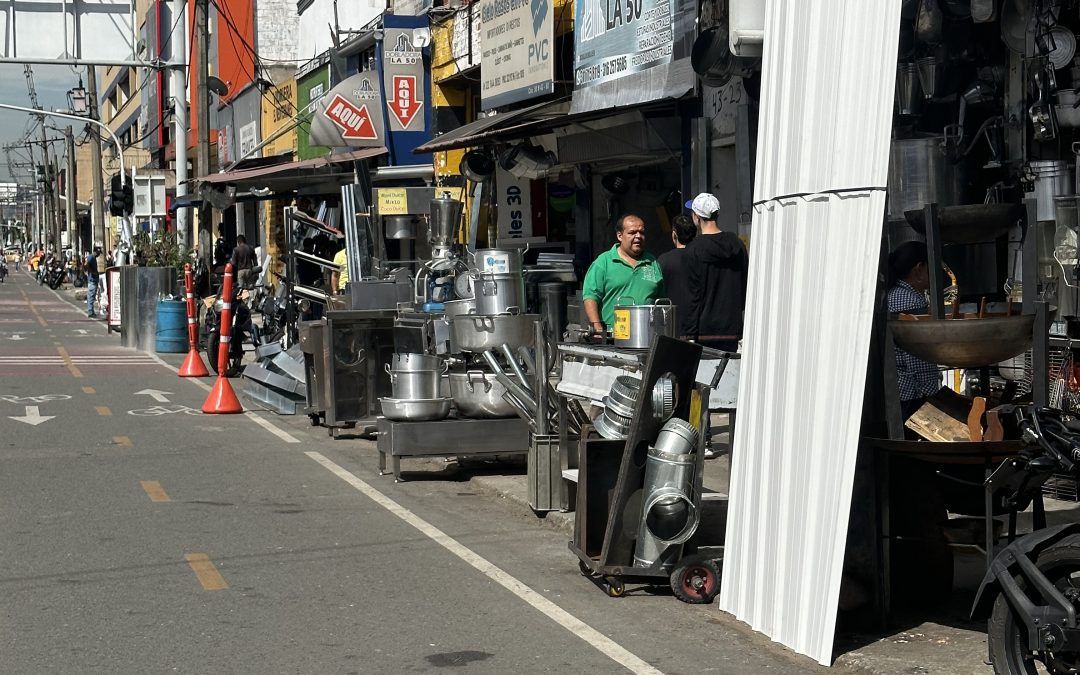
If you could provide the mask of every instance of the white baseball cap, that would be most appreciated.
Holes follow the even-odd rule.
[[[686,202],[685,207],[691,210],[700,217],[708,219],[712,219],[714,215],[720,208],[719,200],[713,195],[709,193],[700,193],[692,200]]]

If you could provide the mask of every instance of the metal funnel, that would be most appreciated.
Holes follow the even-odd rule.
[[[454,236],[461,217],[463,206],[463,202],[451,198],[448,193],[444,193],[431,200],[428,239],[432,246],[447,247],[453,244]]]
[[[936,56],[928,56],[917,59],[915,63],[920,84],[926,99],[933,99],[944,78],[945,63]]]
[[[903,115],[913,115],[917,114],[919,86],[916,65],[910,62],[903,62],[898,64],[896,77],[895,92],[898,114]]]

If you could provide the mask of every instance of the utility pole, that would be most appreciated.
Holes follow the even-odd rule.
[[[176,200],[181,201],[187,196],[188,164],[187,141],[188,125],[187,66],[185,58],[188,52],[186,44],[186,30],[187,22],[183,19],[187,4],[186,0],[172,0],[173,28],[169,40],[169,59],[173,65],[169,73],[169,85],[173,108],[173,131],[172,138],[175,151],[175,166]],[[176,220],[178,243],[183,247],[190,249],[193,244],[191,229],[191,207],[182,207],[176,211]]]
[[[110,248],[104,212],[104,192],[102,170],[102,153],[101,136],[95,125],[91,124],[90,132],[92,141],[90,148],[92,179],[92,218],[91,239],[97,238],[103,248],[103,252],[107,253]],[[90,119],[100,121],[98,113],[98,98],[95,66],[87,66],[87,94],[89,101],[88,110]]]
[[[210,174],[209,107],[207,82],[208,74],[208,37],[209,33],[208,20],[208,0],[194,0],[194,23],[196,66],[195,102],[198,138],[197,143],[197,154],[198,168],[197,175],[206,176]],[[212,208],[204,202],[199,208],[199,254],[209,269],[211,260],[212,236]]]
[[[67,227],[69,235],[69,241],[73,250],[77,254],[81,254],[81,238],[79,234],[76,215],[76,171],[75,148],[73,129],[70,125],[65,128],[65,135],[67,158],[66,177],[65,184]]]

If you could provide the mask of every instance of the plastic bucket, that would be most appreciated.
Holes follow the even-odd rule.
[[[161,300],[157,304],[155,351],[161,353],[183,353],[188,351],[187,318],[186,306],[183,300]]]

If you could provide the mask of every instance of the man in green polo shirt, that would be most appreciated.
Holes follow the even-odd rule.
[[[623,298],[623,304],[644,304],[664,296],[665,291],[661,269],[656,257],[644,250],[644,222],[638,215],[626,214],[619,219],[616,225],[617,244],[603,253],[592,263],[585,277],[582,294],[585,314],[593,331],[601,331],[613,327],[615,305]]]

